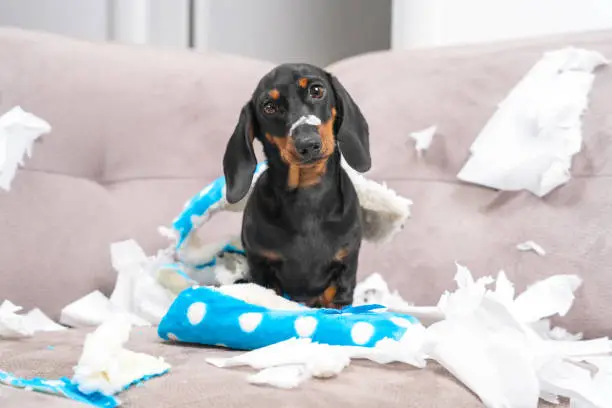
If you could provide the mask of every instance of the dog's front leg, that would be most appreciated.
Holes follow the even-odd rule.
[[[268,258],[249,253],[247,256],[247,261],[249,268],[249,281],[256,284],[274,290],[277,294],[282,295],[282,292],[275,277],[275,264]]]
[[[330,307],[339,309],[352,304],[353,302],[353,297],[356,284],[359,251],[352,251],[344,260],[344,267],[338,276],[336,283],[336,293]]]

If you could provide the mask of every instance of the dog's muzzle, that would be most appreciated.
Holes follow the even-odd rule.
[[[293,138],[295,149],[303,163],[307,163],[315,161],[320,158],[322,146],[322,141],[317,126],[321,125],[321,120],[312,114],[307,116],[303,116],[293,123],[289,131],[289,137]]]

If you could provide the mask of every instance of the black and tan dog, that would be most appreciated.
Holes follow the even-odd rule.
[[[352,303],[362,234],[358,197],[349,176],[341,167],[341,152],[349,166],[360,172],[367,171],[371,166],[368,125],[360,110],[346,90],[335,77],[315,66],[303,64],[285,64],[274,69],[261,80],[250,100],[242,109],[238,123],[228,143],[223,163],[227,186],[226,198],[231,204],[241,200],[249,191],[256,163],[253,141],[257,139],[262,143],[269,167],[257,181],[245,207],[242,230],[242,241],[247,257],[252,281],[310,306],[341,307]]]

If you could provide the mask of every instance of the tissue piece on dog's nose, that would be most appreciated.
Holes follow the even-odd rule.
[[[25,153],[31,158],[32,152],[33,142],[41,136],[51,131],[51,126],[44,120],[30,113],[25,112],[21,107],[17,106],[12,109],[0,117],[0,188],[9,191],[17,169],[20,165],[23,166]]]

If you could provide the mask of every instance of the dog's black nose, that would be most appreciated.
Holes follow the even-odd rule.
[[[322,147],[320,138],[317,133],[313,134],[309,134],[301,135],[295,141],[295,149],[299,155],[305,158],[311,158],[317,156],[320,152]]]

